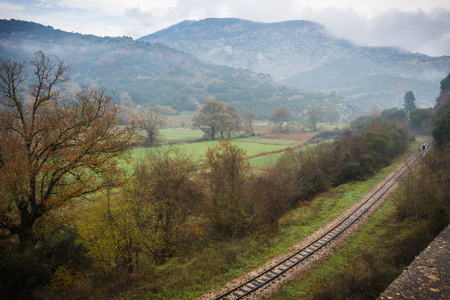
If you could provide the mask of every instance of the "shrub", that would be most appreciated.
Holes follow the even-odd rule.
[[[85,270],[90,265],[90,261],[86,256],[86,248],[76,241],[78,232],[66,226],[59,225],[54,228],[45,227],[41,229],[41,236],[40,241],[34,249],[29,249],[21,253],[13,248],[5,248],[4,254],[0,259],[0,298],[5,299],[26,298],[30,298],[33,291],[41,288],[50,283],[53,276],[58,269],[72,270],[70,272],[80,272]]]
[[[256,226],[258,218],[256,210],[256,203],[249,188],[249,172],[250,168],[249,164],[246,160],[246,153],[240,148],[231,144],[230,139],[221,140],[219,145],[211,146],[206,153],[206,163],[208,167],[208,171],[205,175],[209,191],[209,196],[205,204],[205,214],[210,221],[217,238],[222,239],[226,239],[240,237],[248,233]]]
[[[448,192],[448,182],[450,178],[450,162],[449,147],[444,147],[443,149],[435,150],[425,156],[422,167],[414,174],[407,177],[403,183],[401,196],[397,198],[399,210],[399,214],[401,218],[411,218],[416,221],[421,228],[424,235],[433,236],[442,230],[450,222],[450,198]]]
[[[353,180],[363,179],[372,174],[378,168],[386,164],[398,154],[404,151],[409,140],[405,129],[380,118],[371,118],[365,121],[363,134],[346,131],[343,137],[331,143],[322,143],[305,150],[286,152],[269,172],[275,174],[284,180],[278,184],[284,188],[284,199],[297,201],[311,198],[318,193],[325,191],[334,186]],[[321,137],[330,136],[328,132]]]

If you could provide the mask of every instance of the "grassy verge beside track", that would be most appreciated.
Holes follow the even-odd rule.
[[[414,257],[415,253],[419,252],[431,241],[418,234],[420,230],[419,225],[409,219],[399,220],[397,212],[397,206],[394,200],[398,192],[397,190],[374,215],[338,250],[331,256],[298,279],[282,287],[280,291],[269,298],[278,300],[287,299],[345,299],[357,297],[359,299],[376,299],[403,270]],[[416,142],[415,146],[420,143]]]

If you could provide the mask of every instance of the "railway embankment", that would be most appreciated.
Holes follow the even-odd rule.
[[[424,249],[406,269],[389,286],[380,296],[378,299],[382,300],[399,299],[450,299],[450,225],[442,231],[428,247]]]

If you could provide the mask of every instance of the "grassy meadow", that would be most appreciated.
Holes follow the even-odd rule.
[[[254,137],[232,138],[232,143],[243,149],[246,153],[251,166],[257,169],[269,167],[275,164],[283,152],[295,147],[299,147],[306,143],[308,138],[312,136],[312,133],[303,133],[301,134],[286,134],[282,135],[270,134],[262,134]],[[185,127],[177,128],[165,128],[160,130],[160,143],[157,148],[167,148],[178,149],[189,155],[200,164],[203,162],[205,153],[210,147],[219,144],[219,140],[211,141],[206,141],[202,140],[203,136],[203,132],[193,129]],[[154,148],[137,147],[132,152],[131,156],[133,161],[144,157],[153,151]]]

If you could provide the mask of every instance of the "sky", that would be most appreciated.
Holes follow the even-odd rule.
[[[336,37],[347,39],[361,46],[392,46],[414,52],[418,52],[433,56],[450,55],[450,0],[241,0],[34,0],[0,0],[0,19],[11,19],[31,21],[66,31],[103,36],[130,36],[136,39],[185,20],[198,20],[215,17],[220,18],[232,17],[267,23],[291,20],[306,20],[322,23]]]

